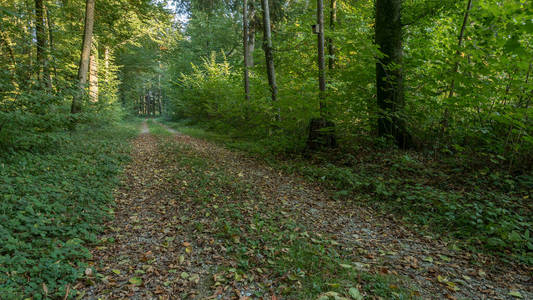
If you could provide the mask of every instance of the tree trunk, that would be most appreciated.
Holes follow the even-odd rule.
[[[44,16],[44,7],[43,0],[35,0],[35,10],[36,18],[35,22],[36,38],[37,42],[36,47],[37,71],[38,77],[41,84],[46,84],[47,88],[51,88],[51,80],[47,62],[47,45],[45,27],[46,22]]]
[[[87,81],[87,76],[89,64],[91,46],[92,44],[92,39],[94,20],[95,4],[95,0],[86,0],[86,11],[85,15],[84,36],[82,45],[82,49],[79,67],[78,75],[79,83],[79,87],[81,91],[80,96],[73,98],[71,109],[71,113],[77,113],[81,111],[81,97],[85,92],[85,88]]]
[[[253,68],[254,64],[254,58],[253,54],[255,49],[255,30],[257,22],[256,20],[255,9],[253,2],[249,2],[248,19],[248,44],[247,42],[248,48],[247,52],[248,54],[248,68]]]
[[[325,105],[326,93],[325,65],[324,24],[323,0],[317,0],[317,21],[318,33],[317,35],[318,61],[319,101],[320,118],[314,118],[310,120],[309,130],[309,134],[307,142],[307,150],[317,150],[323,148],[333,148],[337,146],[334,123],[328,120],[326,117]]]
[[[158,83],[158,108],[159,114],[161,117],[162,113],[162,95],[161,80],[161,76],[162,66],[161,61],[158,62],[159,66]]]
[[[151,90],[147,91],[147,95],[146,96],[147,100],[147,104],[148,112],[147,111],[148,116],[152,116],[153,114],[153,107],[152,103]]]
[[[245,97],[246,101],[250,101],[249,86],[249,76],[248,71],[249,61],[248,63],[249,58],[248,33],[248,13],[247,8],[248,5],[247,0],[243,0],[243,34],[244,68],[244,74],[243,74]]]
[[[324,21],[323,4],[323,0],[317,0],[317,15],[318,33],[317,37],[318,53],[318,65],[319,97],[320,110],[321,116],[324,112],[325,104],[324,102],[326,94],[325,69],[324,32]]]
[[[402,0],[376,0],[375,41],[384,55],[378,59],[376,66],[377,92],[377,103],[380,110],[378,122],[378,132],[380,136],[392,136],[397,144],[400,148],[407,148],[412,146],[412,139],[406,128],[404,120],[400,115],[404,105],[404,99],[402,69],[402,36],[401,13],[401,6]]]
[[[33,23],[32,18],[26,18],[26,25],[25,23],[26,28],[25,32],[29,33],[28,39],[24,41],[24,45],[21,50],[24,56],[27,55],[27,60],[24,65],[28,66],[25,73],[25,78],[21,81],[22,86],[30,85],[33,77],[35,73],[34,58],[33,49],[34,31],[34,27]],[[28,11],[28,15],[32,13],[31,11]],[[22,18],[19,19],[23,20]]]
[[[143,95],[140,95],[139,98],[137,110],[137,115],[142,115],[143,109]]]
[[[271,31],[270,18],[269,5],[268,0],[262,0],[263,20],[263,26],[264,30],[263,39],[263,47],[264,49],[267,68],[267,74],[273,102],[277,102],[277,92],[276,77],[273,57],[272,48]],[[279,118],[279,114],[278,112],[277,118]]]
[[[90,101],[94,103],[98,102],[98,97],[99,93],[98,86],[98,47],[96,42],[93,38],[93,44],[91,53],[90,57],[89,70],[89,97]]]
[[[43,0],[35,0],[35,17],[36,17],[35,21],[36,39],[37,40],[36,47],[36,54],[38,69],[37,67],[37,72],[39,80],[43,83],[43,74],[42,70],[44,65],[45,55],[46,40],[44,31],[43,21],[44,17],[43,12]]]
[[[452,71],[452,76],[454,76],[458,71],[459,67],[459,63],[458,59],[460,55],[460,49],[462,45],[464,37],[465,31],[468,21],[470,11],[472,7],[472,0],[468,0],[467,6],[465,12],[463,21],[460,33],[458,37],[458,47],[455,55],[457,60],[454,65],[454,67]],[[452,97],[454,93],[455,83],[455,78],[452,78],[452,80],[450,86],[448,98]]]
[[[51,22],[50,11],[45,7],[44,7],[46,15],[46,21],[48,29],[48,44],[49,52],[53,61],[52,66],[53,70],[54,78],[57,79],[57,72],[54,53],[53,25],[52,20]],[[52,87],[52,81],[50,81]]]
[[[104,49],[104,62],[106,73],[109,69],[109,63],[110,55],[110,51],[108,46],[105,46]]]
[[[330,0],[330,22],[329,26],[331,31],[330,35],[333,35],[335,28],[337,17],[336,13],[337,11],[337,5],[336,0]],[[334,38],[330,37],[328,39],[328,52],[329,56],[328,61],[328,67],[330,71],[334,68],[335,58],[334,59],[335,54],[335,50],[334,46],[333,39]]]
[[[151,103],[151,112],[152,116],[155,116],[156,112],[155,97],[155,96],[152,89],[149,92],[150,99]]]

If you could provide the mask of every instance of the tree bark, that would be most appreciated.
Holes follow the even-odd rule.
[[[109,47],[106,45],[104,48],[104,64],[106,73],[109,73],[109,67],[110,51]]]
[[[140,95],[139,97],[137,109],[137,114],[138,116],[142,115],[143,107],[143,95]]]
[[[247,0],[243,0],[243,46],[244,56],[244,74],[243,74],[245,97],[246,101],[250,101],[249,84],[249,77],[248,68],[249,64],[248,60],[249,60],[248,32],[248,9],[247,11],[248,5]]]
[[[324,112],[325,104],[324,102],[326,94],[325,69],[325,62],[324,39],[324,21],[323,4],[323,0],[317,0],[317,15],[318,33],[317,37],[318,53],[318,66],[319,96],[319,100],[320,110],[321,116]]]
[[[51,57],[52,61],[53,59],[52,66],[53,70],[54,78],[57,79],[57,72],[54,53],[53,24],[50,16],[50,12],[45,5],[44,9],[45,9],[47,28],[48,26],[48,43],[49,53]],[[53,85],[52,81],[50,81],[52,86]]]
[[[406,128],[404,120],[400,115],[404,106],[404,99],[402,66],[402,55],[403,57],[402,40],[401,7],[402,0],[376,0],[375,41],[384,55],[377,60],[376,69],[377,103],[380,110],[378,121],[378,134],[381,136],[392,136],[397,144],[400,148],[407,148],[412,146],[412,139]]]
[[[158,62],[159,67],[158,80],[158,106],[159,116],[163,115],[162,114],[162,96],[161,79],[162,65],[160,59]]]
[[[268,0],[262,0],[263,20],[263,26],[264,30],[263,39],[263,47],[264,49],[267,68],[267,74],[273,102],[277,102],[277,90],[276,77],[273,56],[272,50],[271,29],[270,18],[269,5]],[[279,113],[277,117],[279,119]]]
[[[90,54],[91,50],[94,21],[95,4],[95,0],[86,0],[86,11],[85,16],[84,35],[82,45],[82,49],[78,73],[79,86],[80,90],[80,96],[73,98],[71,109],[71,113],[77,113],[81,111],[81,96],[85,93],[85,89],[87,82],[87,75],[89,66]]]
[[[331,31],[330,35],[332,35],[334,32],[337,19],[337,5],[336,0],[330,0],[330,22],[329,26]],[[328,37],[328,52],[329,56],[328,61],[328,69],[330,70],[334,69],[335,59],[335,49],[332,37]]]
[[[319,105],[320,117],[311,119],[309,127],[309,134],[307,142],[307,149],[312,151],[321,149],[322,148],[333,148],[337,146],[334,123],[327,119],[325,108],[326,93],[325,58],[324,27],[324,23],[323,0],[317,0],[317,20],[318,32],[317,37],[318,59]]]
[[[248,68],[253,68],[254,66],[254,58],[253,54],[255,49],[255,37],[257,21],[256,20],[255,7],[252,0],[252,2],[248,2],[249,6],[248,13],[248,51],[247,49],[248,55]]]
[[[90,57],[89,70],[89,100],[94,103],[98,102],[99,89],[98,86],[98,46],[95,40],[93,38],[93,44]]]
[[[36,36],[37,41],[36,46],[37,72],[39,80],[42,84],[46,84],[47,88],[51,88],[51,80],[50,75],[47,64],[47,40],[46,36],[45,27],[46,22],[44,16],[44,7],[43,0],[35,0],[35,12],[36,18],[35,22]]]

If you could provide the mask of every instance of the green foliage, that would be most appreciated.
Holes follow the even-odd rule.
[[[531,7],[516,0],[503,3],[488,1],[475,2],[467,21],[460,48],[458,38],[464,16],[467,1],[412,1],[404,4],[404,66],[406,102],[405,111],[398,112],[398,116],[406,121],[408,129],[414,136],[418,148],[444,155],[472,156],[474,161],[493,156],[502,156],[507,167],[522,172],[531,167],[533,146],[530,101],[532,83],[531,76]],[[261,41],[261,19],[257,15],[250,20],[257,39],[253,55],[255,64],[251,69],[251,103],[246,103],[242,86],[242,55],[240,51],[238,30],[228,24],[228,18],[233,18],[232,24],[240,24],[242,17],[239,6],[218,4],[207,10],[183,4],[181,8],[187,10],[190,20],[184,32],[185,39],[176,44],[178,51],[169,55],[175,59],[169,61],[169,81],[179,84],[167,86],[169,99],[168,116],[173,119],[190,118],[220,132],[244,134],[259,140],[269,139],[274,148],[293,151],[303,149],[309,119],[318,116],[318,103],[316,53],[316,37],[309,28],[315,23],[315,3],[273,1],[282,8],[273,25],[274,53],[280,101],[270,104]],[[342,144],[360,147],[359,143],[380,144],[375,137],[377,113],[375,101],[375,58],[381,54],[373,43],[374,10],[372,0],[354,2],[338,0],[337,23],[333,31],[326,27],[326,39],[335,45],[335,68],[327,71],[328,91],[324,113],[336,124],[336,133]],[[213,52],[225,54],[217,59],[209,56]],[[279,112],[281,119],[274,122],[273,113]],[[215,10],[224,14],[212,15]]]
[[[405,60],[407,81],[408,119],[413,131],[421,142],[431,148],[457,153],[457,144],[462,152],[469,155],[482,152],[486,155],[500,155],[506,158],[506,164],[511,168],[526,169],[531,167],[532,148],[531,139],[532,130],[530,100],[532,86],[531,75],[531,32],[525,31],[532,8],[517,1],[498,2],[494,1],[474,2],[464,34],[462,47],[458,47],[458,38],[466,4],[463,0],[452,10],[445,10],[434,16],[408,28],[407,48]],[[450,94],[452,80],[455,84],[455,90]],[[458,72],[453,72],[456,65]]]
[[[533,264],[533,241],[531,234],[533,228],[531,203],[529,199],[533,181],[531,176],[511,177],[500,173],[488,174],[483,171],[469,171],[458,165],[449,170],[443,169],[443,165],[437,166],[427,162],[422,162],[415,156],[399,153],[385,156],[383,152],[373,155],[369,155],[357,162],[347,162],[354,167],[342,167],[327,163],[317,165],[299,164],[286,164],[288,170],[298,172],[334,187],[337,191],[336,197],[340,199],[355,199],[369,203],[386,212],[391,212],[410,223],[422,225],[421,229],[466,241],[467,246],[483,250],[490,250],[505,257],[511,252],[515,258],[529,264]],[[349,154],[346,159],[350,160]]]
[[[173,119],[188,118],[197,123],[207,123],[212,129],[225,131],[229,129],[236,135],[238,130],[241,134],[253,134],[257,136],[264,136],[268,131],[268,125],[274,117],[273,109],[267,97],[251,102],[243,102],[244,96],[241,87],[241,74],[232,69],[225,57],[222,62],[217,62],[215,53],[212,53],[211,57],[200,66],[193,65],[193,72],[189,74],[182,74],[174,93],[178,96],[170,102],[172,112],[170,115]]]
[[[65,295],[68,284],[72,288],[74,282],[82,276],[86,266],[84,262],[91,257],[86,245],[95,241],[97,232],[101,229],[102,220],[109,216],[113,190],[116,185],[121,165],[127,158],[127,140],[135,134],[133,126],[106,126],[99,128],[89,127],[72,134],[66,133],[49,134],[56,142],[53,149],[42,150],[38,153],[23,151],[4,153],[0,159],[0,189],[2,193],[0,205],[0,293],[3,299],[20,299],[24,296],[31,296],[35,299],[42,299],[45,294],[44,285],[48,291],[48,297],[61,298]],[[71,296],[76,294],[71,289]]]

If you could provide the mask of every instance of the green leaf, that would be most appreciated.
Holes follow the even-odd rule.
[[[141,278],[137,277],[131,277],[129,280],[130,283],[138,286],[142,285],[143,282]]]
[[[339,264],[340,267],[347,269],[351,269],[353,267],[351,265],[347,264]]]
[[[510,296],[514,296],[513,297],[522,299],[523,297],[519,291],[510,291],[509,294]]]
[[[529,33],[533,33],[533,21],[529,20],[525,25],[523,25],[522,29],[525,31]]]
[[[351,287],[348,292],[351,297],[355,300],[362,300],[363,298],[363,297],[358,289],[354,287]]]
[[[521,45],[519,41],[517,36],[516,35],[507,40],[507,41],[504,46],[504,51],[508,53],[516,53],[521,52]]]

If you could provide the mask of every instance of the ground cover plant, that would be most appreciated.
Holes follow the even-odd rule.
[[[4,153],[0,159],[0,188],[2,192],[2,200],[0,204],[0,233],[1,238],[0,259],[0,293],[3,299],[17,299],[33,295],[34,299],[64,297],[71,289],[70,295],[75,295],[74,282],[84,274],[87,266],[86,261],[90,256],[88,246],[96,241],[102,220],[109,217],[112,211],[113,189],[119,181],[121,166],[128,158],[128,141],[136,132],[135,123],[130,123],[98,128],[85,128],[73,133],[64,133],[59,136],[60,140],[53,148],[38,152],[19,151],[11,153]]]

